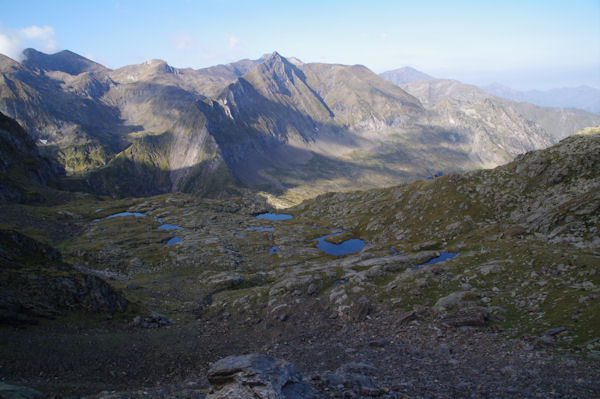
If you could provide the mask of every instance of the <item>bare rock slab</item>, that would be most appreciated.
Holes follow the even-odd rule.
[[[310,386],[304,382],[297,366],[285,360],[262,354],[251,354],[240,356],[229,356],[214,363],[208,371],[208,379],[211,384],[211,390],[206,399],[314,399],[314,394]]]

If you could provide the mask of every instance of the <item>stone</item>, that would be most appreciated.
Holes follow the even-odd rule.
[[[152,311],[150,315],[142,320],[140,316],[135,317],[132,323],[135,326],[140,326],[146,328],[157,328],[170,325],[175,324],[175,322],[167,317],[154,311]]]
[[[383,339],[376,339],[372,340],[369,342],[369,346],[377,348],[382,348],[386,347],[389,343],[387,340],[382,338]]]
[[[377,374],[377,369],[373,366],[365,363],[355,362],[351,362],[343,365],[338,368],[338,371],[345,373],[352,373],[357,374],[368,375],[373,376]]]
[[[487,312],[484,308],[478,307],[471,307],[462,309],[449,313],[442,318],[442,323],[448,325],[452,327],[475,326],[484,326],[488,318]]]
[[[545,335],[539,338],[539,342],[544,345],[554,346],[555,345],[555,341],[554,340],[551,336],[547,335]]]
[[[416,311],[412,310],[414,311],[408,311],[403,313],[398,317],[397,321],[399,325],[401,325],[408,322],[416,319]]]
[[[462,291],[457,291],[450,294],[437,300],[437,301],[433,307],[434,311],[440,312],[451,308],[459,304],[467,293],[468,292]]]
[[[501,273],[505,271],[505,267],[500,264],[499,261],[493,261],[482,265],[478,267],[477,268],[479,272],[482,276],[486,276],[490,274],[496,274]]]
[[[371,376],[377,374],[376,370],[373,366],[366,364],[353,362],[343,365],[337,369],[335,373],[327,373],[316,378],[321,381],[320,385],[330,386],[327,390],[333,391],[338,395],[342,395],[337,397],[354,397],[358,398],[373,397],[378,397],[382,395],[383,391],[377,387]]]
[[[352,306],[352,311],[351,318],[355,321],[362,321],[366,320],[369,315],[374,312],[375,309],[371,303],[367,299],[363,297],[359,301],[353,308]]]
[[[285,360],[262,354],[250,354],[239,356],[230,356],[213,363],[208,372],[208,379],[211,385],[211,390],[206,399],[244,399],[248,398],[265,399],[313,399],[315,395],[309,385],[304,382],[297,366]]]
[[[562,326],[560,327],[558,327],[547,330],[543,333],[543,336],[553,336],[558,334],[564,331],[566,331],[566,327]]]

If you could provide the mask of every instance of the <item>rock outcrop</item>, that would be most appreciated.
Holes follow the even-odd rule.
[[[297,366],[285,360],[262,354],[250,354],[241,356],[229,356],[214,363],[208,372],[208,378],[211,384],[211,390],[206,399],[314,399],[314,394],[309,385],[302,381],[302,377]]]
[[[0,324],[18,325],[23,324],[35,324],[38,317],[51,318],[72,311],[113,315],[112,314],[126,310],[127,301],[108,284],[98,277],[77,271],[70,265],[63,262],[60,253],[51,247],[15,231],[0,229]]]

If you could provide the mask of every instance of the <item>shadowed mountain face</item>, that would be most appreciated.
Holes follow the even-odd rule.
[[[42,199],[34,187],[45,186],[58,180],[60,173],[60,169],[58,165],[40,155],[34,141],[16,121],[0,113],[0,201],[26,202],[36,202]]]
[[[244,186],[285,197],[287,204],[327,191],[388,186],[431,175],[439,171],[464,170],[501,164],[526,151],[547,146],[583,127],[600,123],[600,118],[592,114],[544,108],[510,102],[463,87],[459,82],[429,80],[398,87],[364,67],[323,64],[308,64],[273,53],[255,61],[249,60],[197,70],[173,68],[160,59],[112,70],[68,51],[48,55],[30,49],[25,51],[26,58],[21,64],[0,55],[0,111],[17,120],[39,144],[43,153],[58,160],[69,174],[69,181],[75,188],[118,196],[137,196],[179,191],[208,195],[222,195]],[[416,72],[405,69],[402,73],[414,81]]]

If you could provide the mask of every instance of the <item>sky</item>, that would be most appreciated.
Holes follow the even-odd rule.
[[[438,1],[371,0],[367,1],[305,0],[288,1],[180,0],[159,1],[63,0],[0,0],[0,52],[16,60],[24,48],[31,47],[47,53],[68,49],[113,69],[151,59],[162,59],[176,67],[201,68],[247,58],[256,59],[264,54],[276,51],[285,56],[294,56],[305,62],[316,62],[365,65],[377,73],[405,66],[411,66],[436,77],[451,78],[479,85],[498,83],[522,90],[587,85],[600,88],[600,0]]]

